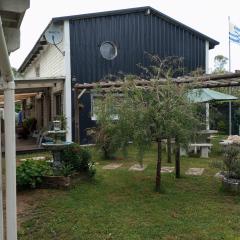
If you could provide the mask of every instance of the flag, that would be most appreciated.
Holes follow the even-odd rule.
[[[232,42],[240,44],[240,28],[235,25],[232,23],[230,23],[229,26],[229,38]]]

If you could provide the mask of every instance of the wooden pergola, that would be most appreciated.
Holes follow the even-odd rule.
[[[240,71],[235,73],[216,74],[212,74],[204,75],[199,77],[185,76],[171,79],[174,83],[179,84],[185,84],[190,85],[191,88],[214,88],[229,87],[240,86]],[[102,90],[103,91],[109,89],[113,89],[117,90],[122,88],[124,81],[120,80],[112,81],[102,80],[102,81],[90,83],[76,84],[75,87],[76,90],[89,90],[98,88]],[[162,78],[162,79],[147,80],[143,79],[138,79],[134,80],[134,82],[137,86],[142,87],[146,87],[152,84],[153,80],[161,85],[162,85],[166,84],[167,80]]]

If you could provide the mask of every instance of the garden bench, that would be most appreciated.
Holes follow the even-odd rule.
[[[207,143],[191,143],[193,144],[189,144],[190,149],[192,146],[195,150],[196,153],[197,148],[200,148],[201,157],[204,158],[208,158],[209,149],[213,146],[213,144]]]

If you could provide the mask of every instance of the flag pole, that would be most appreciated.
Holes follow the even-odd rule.
[[[232,103],[233,102],[229,101],[229,135],[232,135]],[[229,32],[228,34],[229,38],[228,36],[229,42],[229,72],[231,72],[231,49],[230,34],[229,36],[230,30],[230,16],[228,16],[228,20]],[[229,94],[231,94],[231,87],[229,87]]]

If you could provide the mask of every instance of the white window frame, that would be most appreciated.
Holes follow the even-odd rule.
[[[94,112],[94,98],[99,97],[104,97],[104,94],[99,94],[91,93],[91,120],[93,121],[97,121],[97,117],[95,113]],[[116,114],[115,114],[113,115],[112,116],[112,120],[118,120],[119,118],[120,117]],[[116,93],[115,95],[114,93],[114,96],[121,97],[123,97],[123,94]]]

